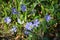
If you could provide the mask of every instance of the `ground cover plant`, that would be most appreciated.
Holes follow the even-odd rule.
[[[60,40],[60,0],[0,0],[0,40]]]

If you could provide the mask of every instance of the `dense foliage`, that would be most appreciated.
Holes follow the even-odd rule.
[[[0,0],[0,39],[3,40],[3,39],[6,40],[11,40],[9,39],[14,40],[59,40],[60,38],[60,0]]]

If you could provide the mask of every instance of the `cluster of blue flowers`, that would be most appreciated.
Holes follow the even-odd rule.
[[[33,24],[32,22],[27,22],[25,27],[27,30],[31,30],[35,27],[39,27],[38,26],[40,23],[37,18],[34,22],[33,20]]]
[[[30,30],[31,31],[34,27],[38,27],[40,23],[38,19],[37,19],[32,22],[27,22],[25,26],[25,28],[26,30]],[[11,21],[11,18],[10,17],[6,17],[4,20],[4,23],[5,21],[8,25]],[[23,3],[21,6],[21,11],[24,12],[26,11],[26,7]],[[47,22],[49,22],[51,18],[50,15],[46,15],[45,18]],[[17,14],[17,12],[16,8],[12,8],[12,14]],[[18,18],[17,17],[17,21],[19,24],[23,24],[25,22],[23,21],[22,21]],[[16,32],[17,31],[16,27],[15,26],[9,31]],[[30,33],[26,31],[25,31],[26,34]]]
[[[5,17],[7,18],[4,18],[4,22],[7,24],[8,24],[13,20],[9,17]],[[23,3],[21,6],[21,10],[22,12],[26,11],[26,7]],[[14,6],[12,9],[12,14],[18,14],[17,10]],[[17,32],[17,30],[16,26],[12,26],[14,27],[10,30],[12,33]],[[17,21],[19,24],[23,24],[24,22],[25,21],[21,21],[18,17],[17,19]]]
[[[4,20],[4,23],[5,21],[8,25],[11,21],[10,17],[6,17]],[[26,11],[26,7],[23,3],[21,6],[21,9],[23,12]],[[12,14],[17,14],[19,12],[17,12],[16,8],[12,8]],[[20,23],[20,20],[18,18],[18,23]]]
[[[25,29],[30,31],[35,27],[39,27],[37,26],[41,23],[37,20],[39,19],[34,20],[36,21],[31,22],[27,22],[25,28]],[[25,31],[25,34],[29,34],[29,32],[27,31]]]

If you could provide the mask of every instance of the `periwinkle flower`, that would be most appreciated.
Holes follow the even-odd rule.
[[[4,23],[5,21],[8,25],[11,21],[10,17],[6,17],[4,20]]]
[[[12,8],[12,12],[13,14],[17,14],[17,12],[16,8]]]
[[[27,34],[31,33],[28,31],[31,31],[34,27],[38,27],[38,26],[40,23],[37,18],[35,21],[31,22],[27,22],[25,28],[25,29],[28,30],[23,33]]]
[[[34,26],[33,26],[32,22],[27,22],[25,27],[27,31],[28,30],[32,30]]]
[[[22,12],[26,11],[26,7],[23,3],[21,6],[21,8]]]
[[[33,23],[34,26],[37,27],[38,27],[38,26],[40,23],[37,18]]]
[[[25,30],[24,33],[25,34],[27,35],[31,33],[30,32]]]
[[[51,18],[51,16],[50,15],[46,15],[45,18],[47,22],[49,22]]]
[[[9,31],[13,33],[16,32],[17,32],[17,30],[16,26],[12,26],[14,27]]]

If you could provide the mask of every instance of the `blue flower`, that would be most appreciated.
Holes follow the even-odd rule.
[[[17,32],[17,30],[16,26],[12,26],[14,27],[9,31],[13,32]]]
[[[26,11],[26,6],[22,4],[21,7],[21,9],[23,12]]]
[[[25,27],[27,31],[28,30],[32,30],[34,26],[33,26],[32,22],[27,22]]]
[[[51,18],[50,15],[46,15],[45,18],[47,22],[49,22]]]
[[[29,31],[31,31],[34,27],[38,27],[38,26],[40,23],[37,18],[33,23],[31,22],[27,22],[25,28],[26,30],[30,30],[28,31],[26,31],[23,33],[27,34],[31,33]]]
[[[12,12],[13,14],[17,14],[16,8],[12,8]]]
[[[10,17],[6,17],[4,20],[4,23],[5,21],[8,25],[11,21]]]
[[[24,31],[24,35],[25,34],[27,35],[31,33],[28,31]]]
[[[34,26],[37,27],[38,27],[38,26],[40,23],[37,18],[33,23]]]

